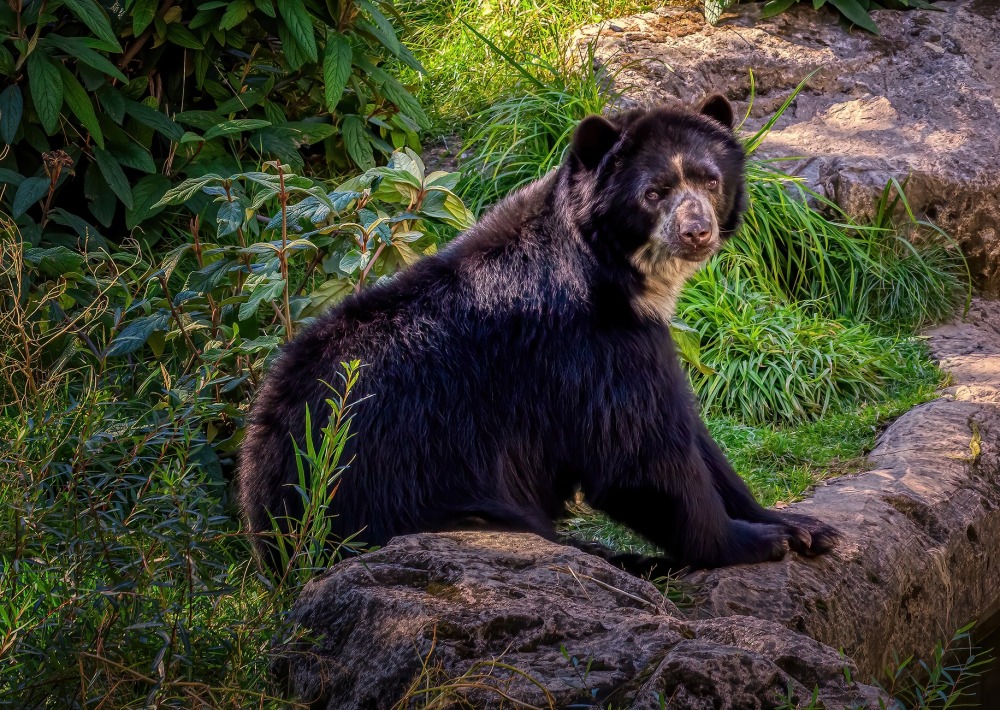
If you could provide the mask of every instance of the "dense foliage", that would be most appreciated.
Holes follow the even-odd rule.
[[[182,237],[183,225],[155,204],[179,180],[211,173],[230,175],[270,159],[287,164],[296,172],[319,170],[319,174],[374,166],[377,152],[386,156],[403,146],[419,149],[417,130],[428,123],[422,108],[398,79],[378,65],[388,58],[420,72],[420,64],[398,38],[390,18],[396,14],[388,0],[282,0],[238,0],[219,2],[132,0],[106,8],[95,0],[55,0],[0,4],[0,26],[12,29],[0,36],[0,76],[4,77],[0,100],[0,140],[10,146],[0,160],[0,182],[6,185],[2,203],[26,241],[36,246],[75,245],[85,240],[90,251],[130,234],[148,249],[163,239]],[[207,209],[204,219],[215,221],[211,196],[201,195],[198,207]]]

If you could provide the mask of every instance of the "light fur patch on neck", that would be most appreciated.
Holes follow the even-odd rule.
[[[670,256],[664,253],[665,248],[653,243],[649,243],[638,250],[632,257],[632,263],[645,277],[644,289],[635,299],[634,306],[641,315],[668,325],[674,315],[678,298],[685,283],[704,263],[690,261]]]

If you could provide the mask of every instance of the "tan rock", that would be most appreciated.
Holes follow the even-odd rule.
[[[815,12],[804,3],[777,17],[759,21],[759,4],[738,5],[717,27],[706,26],[698,10],[672,7],[583,29],[575,39],[577,46],[596,40],[597,59],[609,67],[629,100],[647,102],[676,97],[691,102],[710,92],[722,92],[746,106],[750,88],[749,71],[754,71],[757,95],[747,126],[758,127],[811,71],[817,72],[765,141],[761,150],[764,155],[803,158],[782,168],[802,175],[819,191],[859,218],[872,215],[875,200],[891,177],[907,181],[907,196],[915,210],[938,223],[961,243],[981,288],[1000,294],[1000,42],[1000,5],[994,0],[957,0],[938,4],[941,11],[879,11],[873,14],[883,34],[877,37],[858,30],[848,31],[833,12]]]

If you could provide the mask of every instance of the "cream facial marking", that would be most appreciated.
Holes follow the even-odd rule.
[[[664,217],[660,221],[652,238],[635,252],[631,259],[632,263],[645,278],[643,290],[633,303],[641,315],[668,325],[674,314],[677,300],[684,284],[706,261],[692,261],[673,256],[667,243],[657,235],[664,233],[668,217]]]

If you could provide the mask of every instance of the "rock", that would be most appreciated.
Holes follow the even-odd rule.
[[[782,164],[782,169],[802,175],[815,188],[859,219],[872,216],[876,200],[891,177],[906,183],[906,194],[913,208],[946,229],[963,247],[979,285],[988,292],[1000,293],[1000,47],[1000,2],[996,0],[956,0],[939,4],[940,11],[874,12],[882,36],[846,29],[833,11],[815,12],[805,2],[774,18],[759,20],[760,3],[740,5],[716,27],[706,25],[699,10],[673,7],[614,21],[615,31],[606,23],[585,28],[575,39],[577,46],[596,41],[596,54],[631,100],[645,102],[675,97],[691,102],[715,91],[746,104],[750,92],[749,70],[754,72],[756,95],[748,126],[759,127],[813,70],[817,72],[768,136],[760,152],[773,157],[801,156],[802,160]]]
[[[660,697],[679,708],[775,708],[783,697],[805,702],[816,687],[827,707],[876,707],[878,695],[874,689],[845,681],[844,667],[855,668],[834,650],[771,621],[738,616],[690,622],[653,586],[577,549],[548,542],[532,535],[469,532],[409,536],[395,539],[383,549],[339,564],[306,586],[292,614],[309,639],[285,644],[274,669],[297,699],[330,709],[389,707],[408,694],[418,702],[435,698],[420,691],[436,687],[436,697],[463,697],[472,707],[497,707],[505,696],[536,707],[613,707],[660,708]]]
[[[832,554],[810,561],[795,556],[776,564],[716,570],[692,575],[689,580],[702,590],[697,616],[747,615],[772,620],[844,652],[856,662],[863,679],[873,678],[894,661],[894,655],[927,657],[934,644],[968,621],[987,617],[1000,598],[1000,303],[976,300],[967,320],[939,327],[929,333],[930,348],[953,379],[943,398],[918,406],[892,423],[869,458],[875,469],[862,475],[838,478],[789,510],[816,516],[841,528],[846,541]]]

